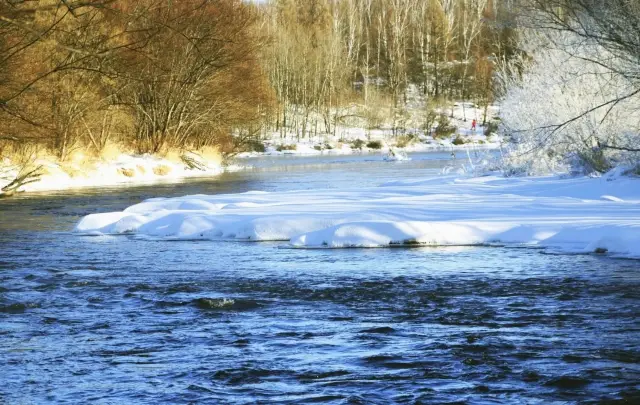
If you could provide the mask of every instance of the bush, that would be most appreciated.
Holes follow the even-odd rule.
[[[168,175],[171,171],[171,167],[164,165],[159,165],[153,168],[153,173],[158,176],[164,176]]]
[[[625,172],[624,174],[630,176],[640,176],[640,164],[638,164],[633,167]]]
[[[457,128],[450,124],[449,118],[445,114],[440,114],[438,121],[438,125],[435,130],[434,137],[437,138],[444,138],[450,136],[456,132]]]
[[[368,129],[380,129],[383,125],[388,117],[389,109],[393,102],[390,97],[382,91],[377,91],[372,87],[369,91],[369,100],[368,107],[363,112],[365,122]]]
[[[455,145],[463,145],[467,143],[467,140],[458,135],[453,141],[452,143]]]
[[[357,139],[351,143],[351,148],[354,149],[359,149],[361,150],[365,145],[365,141],[364,141],[360,139]]]
[[[126,177],[127,177],[131,178],[135,176],[135,171],[134,169],[126,168],[120,168],[118,171],[123,175]]]
[[[416,141],[416,137],[413,133],[408,135],[403,135],[397,138],[396,147],[403,148],[415,142]]]
[[[297,145],[296,144],[292,144],[288,145],[284,144],[285,145],[280,145],[275,149],[279,152],[286,151],[293,151],[297,149]]]
[[[255,152],[264,153],[266,150],[264,145],[261,141],[257,140],[248,140],[244,146],[243,144],[243,151],[250,152]]]
[[[370,141],[365,145],[370,149],[381,149],[382,147],[383,146],[381,141]]]
[[[606,157],[601,149],[597,148],[593,148],[589,150],[585,150],[581,151],[577,154],[578,162],[577,166],[582,168],[587,173],[596,172],[601,173],[605,173],[611,169],[612,165]]]
[[[438,118],[438,114],[432,109],[430,109],[425,113],[424,117],[424,121],[421,128],[424,131],[425,135],[431,135],[432,129]]]
[[[322,145],[314,145],[314,149],[318,151],[329,150],[331,150],[335,148],[328,143],[326,143]]]
[[[499,125],[497,121],[490,121],[485,124],[484,133],[484,135],[488,137],[489,136],[494,133],[497,133]]]

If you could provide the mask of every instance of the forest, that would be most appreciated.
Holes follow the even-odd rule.
[[[484,109],[483,125],[487,107],[498,102],[503,108],[501,131],[545,156],[574,154],[585,157],[599,171],[611,166],[620,153],[637,153],[637,116],[639,48],[637,30],[640,14],[637,1],[616,0],[605,6],[594,0],[282,0],[251,2],[236,0],[187,0],[178,2],[159,0],[6,0],[0,3],[0,154],[33,156],[44,151],[63,162],[79,150],[97,156],[113,144],[137,154],[164,154],[173,149],[186,150],[213,147],[225,155],[260,148],[260,138],[294,133],[300,139],[315,133],[335,133],[336,127],[346,124],[369,128],[388,127],[394,134],[410,125],[426,132],[448,129],[447,108],[457,101]],[[582,72],[583,84],[566,82],[577,71]],[[591,106],[586,89],[591,89],[600,101]],[[616,128],[601,128],[615,118]],[[548,145],[566,145],[559,153]],[[578,128],[584,118],[593,124]],[[560,90],[575,88],[574,94]],[[599,138],[606,129],[608,139]],[[578,143],[584,150],[571,149]]]

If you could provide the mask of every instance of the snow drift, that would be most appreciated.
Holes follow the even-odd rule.
[[[556,177],[514,179],[488,176],[462,179],[452,177],[432,178],[421,181],[387,183],[378,187],[349,190],[316,190],[272,193],[256,192],[226,195],[198,195],[167,199],[161,198],[151,199],[128,208],[122,212],[88,215],[77,224],[75,231],[82,234],[132,234],[140,237],[172,240],[227,239],[259,241],[287,241],[291,247],[308,248],[474,245],[502,244],[548,248],[559,252],[602,253],[625,257],[640,258],[640,179],[618,177],[560,179]]]
[[[77,161],[67,162],[63,165],[53,159],[39,158],[33,162],[33,167],[40,166],[42,175],[38,181],[19,187],[18,192],[28,192],[72,189],[73,188],[115,186],[129,184],[142,184],[163,181],[174,181],[185,178],[215,176],[223,173],[224,169],[218,161],[209,161],[195,152],[187,152],[182,155],[196,163],[198,167],[190,167],[176,155],[173,159],[156,157],[148,154],[142,155],[132,155],[121,153],[106,160],[94,160],[79,153]],[[0,161],[0,189],[10,183],[10,181],[19,175],[21,169],[19,164],[13,164],[8,161]]]

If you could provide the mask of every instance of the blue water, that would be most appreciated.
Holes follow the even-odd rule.
[[[156,242],[123,237],[81,237],[68,232],[83,214],[121,209],[150,197],[192,194],[353,187],[400,179],[433,176],[452,162],[448,153],[414,155],[411,162],[383,163],[378,156],[283,158],[248,160],[254,169],[176,185],[167,184],[46,194],[0,201],[0,404],[82,403],[113,404],[251,403],[406,404],[456,403],[481,404],[640,403],[640,262],[596,256],[546,255],[537,250],[497,248],[449,248],[310,250],[285,249],[281,243],[204,242]]]

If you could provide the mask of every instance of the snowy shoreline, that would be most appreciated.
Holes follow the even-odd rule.
[[[209,196],[201,195],[167,199],[155,198],[133,206],[121,212],[88,215],[77,224],[75,232],[82,235],[133,235],[137,237],[164,240],[206,240],[287,241],[290,248],[323,248],[423,246],[498,245],[541,248],[549,252],[591,254],[606,254],[617,257],[640,259],[640,179],[623,177],[613,173],[599,178],[567,178],[551,177],[529,178],[505,178],[493,176],[465,178],[447,176],[415,181],[398,181],[375,187],[350,190],[317,190],[273,193],[257,192]]]
[[[421,127],[416,123],[395,131],[387,124],[371,130],[359,125],[348,126],[340,125],[330,133],[295,132],[290,128],[283,132],[272,132],[264,135],[263,142],[265,152],[248,152],[239,154],[239,158],[280,155],[341,155],[367,153],[388,153],[391,149],[407,153],[439,151],[454,151],[468,149],[499,149],[506,143],[503,137],[493,132],[491,126],[486,127],[480,122],[485,112],[473,104],[459,102],[448,108],[437,111],[448,120],[449,132],[437,134],[438,125],[434,124],[428,131]],[[487,113],[487,124],[491,123],[496,124],[500,106],[489,106]],[[376,147],[369,147],[371,143],[377,143]],[[473,128],[472,121],[478,124]],[[422,111],[418,109],[413,112]]]
[[[159,183],[178,183],[185,179],[217,176],[227,171],[241,170],[243,159],[279,156],[325,156],[348,155],[378,155],[387,156],[391,151],[405,153],[435,152],[440,151],[464,152],[468,150],[497,150],[502,146],[497,143],[456,145],[432,144],[418,144],[403,148],[396,148],[385,145],[380,149],[353,149],[346,147],[339,149],[317,150],[301,142],[297,150],[279,152],[273,148],[263,153],[243,153],[237,156],[239,165],[224,166],[217,161],[198,158],[200,169],[189,168],[178,159],[170,159],[147,155],[121,154],[114,159],[97,161],[88,167],[85,162],[71,163],[65,167],[52,160],[39,159],[33,164],[42,166],[42,175],[39,180],[22,187],[18,190],[19,194],[38,192],[50,192],[86,188],[95,188],[119,186],[132,186]],[[7,175],[6,179],[0,178],[0,190],[11,181],[10,179],[17,176],[19,169],[13,168],[10,162],[4,162],[0,169],[4,168]],[[9,195],[0,191],[0,196]]]
[[[184,179],[202,177],[212,177],[237,168],[233,166],[222,167],[220,155],[215,151],[207,151],[203,154],[174,151],[166,157],[159,157],[147,154],[138,156],[115,146],[116,152],[99,159],[89,157],[80,152],[63,164],[51,156],[40,156],[26,167],[0,158],[0,197],[12,195],[1,191],[26,168],[41,167],[41,179],[18,188],[17,193],[60,191],[81,188],[93,188],[173,182],[177,183]],[[482,111],[466,102],[466,114],[462,104],[456,102],[451,113],[452,133],[443,137],[435,137],[415,128],[405,130],[395,135],[391,129],[365,129],[361,127],[339,127],[334,134],[307,134],[302,139],[294,133],[271,133],[266,140],[261,141],[265,152],[246,152],[235,155],[241,165],[242,159],[280,156],[384,155],[386,160],[409,160],[402,155],[409,153],[422,153],[443,151],[458,152],[502,149],[505,140],[497,134],[485,134],[486,128],[479,124],[475,130],[463,117],[476,118],[482,117]],[[198,168],[188,167],[182,158],[184,154],[197,162]],[[494,120],[499,110],[498,106],[491,106],[489,118]],[[367,147],[371,143],[378,143],[377,147]]]
[[[191,168],[177,158],[172,159],[156,157],[151,155],[139,155],[121,154],[113,159],[105,160],[98,160],[90,164],[80,161],[70,163],[64,166],[52,160],[44,159],[37,159],[31,166],[40,166],[42,175],[39,180],[19,188],[18,193],[24,193],[58,191],[83,188],[94,188],[133,185],[140,185],[164,182],[178,182],[190,178],[218,176],[226,170],[218,161],[208,161],[193,153],[193,158],[198,160],[199,169]],[[7,179],[0,178],[0,189],[7,185],[19,172],[19,168],[12,166],[11,162],[5,162],[4,166]],[[0,190],[0,197],[4,195]]]
[[[397,147],[385,144],[379,149],[373,149],[365,147],[361,149],[355,149],[346,144],[330,149],[315,149],[316,144],[309,142],[304,142],[296,143],[296,150],[277,150],[278,146],[274,145],[267,146],[265,152],[244,152],[237,155],[238,159],[275,156],[319,156],[352,155],[372,155],[381,154],[385,155],[391,151],[398,151],[406,153],[414,153],[435,152],[444,151],[463,152],[467,150],[500,150],[504,145],[500,142],[472,143],[457,145],[447,141],[436,143],[418,143],[410,145],[406,147]]]

